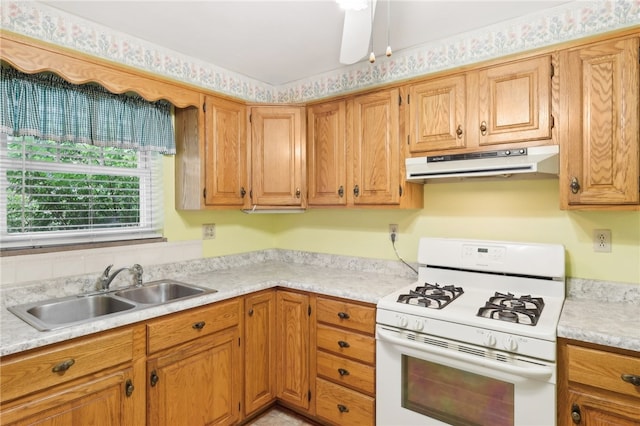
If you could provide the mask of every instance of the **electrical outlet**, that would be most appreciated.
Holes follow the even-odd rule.
[[[395,242],[398,240],[398,225],[396,224],[389,224],[389,236],[392,241]],[[393,235],[394,237],[391,236]]]
[[[215,239],[216,237],[216,233],[215,224],[203,224],[202,228],[203,234],[203,239],[206,240],[211,239]]]
[[[595,229],[594,232],[594,252],[604,252],[608,253],[612,251],[611,243],[611,231],[608,229]]]

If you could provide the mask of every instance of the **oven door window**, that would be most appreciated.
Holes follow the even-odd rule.
[[[492,425],[497,426],[514,424],[514,384],[415,358],[407,355],[402,355],[402,407],[450,424],[461,425]]]

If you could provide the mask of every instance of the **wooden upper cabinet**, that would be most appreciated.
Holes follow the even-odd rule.
[[[639,46],[638,36],[599,43],[581,48],[561,52],[560,61],[564,66],[561,83],[561,112],[567,121],[562,133],[560,183],[562,208],[575,208],[632,205],[637,208],[639,201],[639,180],[640,172],[638,100],[639,86],[638,50]]]
[[[552,71],[551,56],[539,57],[487,68],[479,71],[477,86],[472,83],[471,88],[477,87],[478,110],[477,123],[470,122],[469,126],[479,129],[479,146],[538,140],[551,139],[551,87]],[[472,98],[477,98],[471,91]]]
[[[242,207],[248,191],[246,133],[246,109],[244,105],[239,103],[212,97],[206,97],[205,106],[205,162],[204,166],[205,184],[204,200],[206,205],[214,206],[218,205]]]
[[[438,79],[411,86],[409,90],[410,102],[410,152],[423,152],[462,148],[466,147],[466,78],[464,74],[450,77]]]
[[[304,119],[305,111],[303,107],[280,106],[251,107],[251,147],[252,183],[251,204],[260,207],[293,207],[302,208],[306,207],[305,138],[305,123]]]
[[[311,106],[307,110],[307,129],[308,133],[307,142],[307,163],[309,196],[308,201],[309,205],[325,205],[344,206],[347,202],[346,192],[347,182],[346,163],[347,159],[346,144],[346,104],[344,100]]]
[[[399,125],[399,89],[390,89],[355,97],[353,101],[353,130],[352,134],[353,168],[353,201],[354,205],[389,204],[399,204],[401,188],[400,184],[401,164],[400,158]]]

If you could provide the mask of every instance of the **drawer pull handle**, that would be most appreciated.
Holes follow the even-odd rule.
[[[197,322],[192,325],[192,328],[198,330],[202,330],[206,324],[204,321],[199,321],[201,322]]]
[[[342,413],[348,413],[349,411],[348,407],[344,405],[340,404],[337,404],[337,406],[338,410]]]
[[[340,312],[336,315],[338,315],[340,319],[349,319],[350,317],[350,315],[348,313],[344,312]]]
[[[155,370],[151,372],[150,379],[150,385],[153,387],[155,387],[159,380],[159,378]]]
[[[640,377],[639,375],[627,374],[622,374],[621,377],[622,380],[635,386],[640,386]]]
[[[57,373],[62,373],[66,372],[69,368],[75,364],[75,360],[74,359],[71,359],[64,361],[56,365],[52,368],[52,372]]]
[[[126,382],[125,387],[125,394],[127,397],[131,397],[135,388],[134,387],[131,380],[129,378]]]
[[[348,348],[350,347],[349,343],[345,341],[340,340],[339,339],[338,344],[341,348]]]
[[[342,376],[346,376],[350,374],[348,370],[341,368],[339,368],[338,371],[341,377]]]

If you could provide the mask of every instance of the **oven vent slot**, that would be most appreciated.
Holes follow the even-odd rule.
[[[461,352],[480,357],[487,357],[487,355],[486,351],[478,348],[474,348],[462,345],[458,345],[458,351]]]

